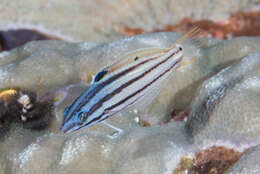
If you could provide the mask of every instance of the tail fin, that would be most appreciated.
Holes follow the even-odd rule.
[[[200,28],[196,26],[195,25],[192,29],[185,34],[178,40],[177,41],[175,44],[175,45],[178,44],[182,43],[182,42],[188,38],[192,39],[196,36],[201,32]]]

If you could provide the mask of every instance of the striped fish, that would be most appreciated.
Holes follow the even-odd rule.
[[[186,38],[198,31],[198,28],[194,28],[186,34],[170,48],[166,49],[158,48],[140,49],[128,54],[124,57],[111,65],[104,68],[97,73],[91,86],[85,91],[69,106],[65,110],[63,114],[63,122],[60,130],[64,133],[68,133],[94,125],[101,122],[111,116],[129,106],[143,99],[153,90],[160,90],[155,88],[170,74],[172,70],[180,66],[183,58],[183,47],[180,43]]]

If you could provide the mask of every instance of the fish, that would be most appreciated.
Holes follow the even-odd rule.
[[[62,124],[60,130],[65,134],[69,133],[101,123],[102,121],[132,105],[141,101],[153,90],[161,90],[157,88],[158,84],[162,83],[173,70],[187,63],[182,63],[183,57],[184,47],[180,44],[187,38],[194,35],[199,31],[199,27],[194,27],[169,48],[146,48],[138,49],[127,54],[117,61],[101,69],[95,76],[93,82],[90,87],[83,92],[72,104],[66,107],[64,111]]]
[[[4,89],[6,90],[2,90],[0,93],[0,99],[5,100],[3,101],[7,101],[11,96],[15,96],[17,94],[17,90],[15,89]]]

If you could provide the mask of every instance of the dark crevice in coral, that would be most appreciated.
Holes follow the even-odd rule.
[[[28,42],[32,41],[43,40],[60,40],[59,38],[42,33],[35,30],[23,29],[16,29],[18,30],[14,30],[0,31],[0,51],[9,50],[23,45]]]
[[[211,90],[205,98],[199,103],[198,103],[196,107],[197,107],[196,112],[192,112],[188,115],[188,119],[185,126],[187,133],[191,136],[195,136],[199,131],[203,130],[214,110],[221,101],[226,95],[228,91],[235,87],[235,85],[242,81],[244,78],[243,76],[239,76],[228,80],[227,82],[223,82],[220,86],[215,89]]]

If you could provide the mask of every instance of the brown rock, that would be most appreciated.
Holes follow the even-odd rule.
[[[196,154],[195,161],[193,165],[189,170],[189,174],[222,174],[232,165],[238,160],[239,160],[242,155],[242,153],[234,150],[235,149],[229,149],[225,147],[219,146],[214,146],[207,149],[201,151]]]
[[[28,42],[33,41],[39,40],[43,40],[58,39],[58,38],[47,35],[34,30],[20,29],[18,30],[12,30],[4,31],[0,31],[0,51],[7,50],[9,50],[23,45]]]

